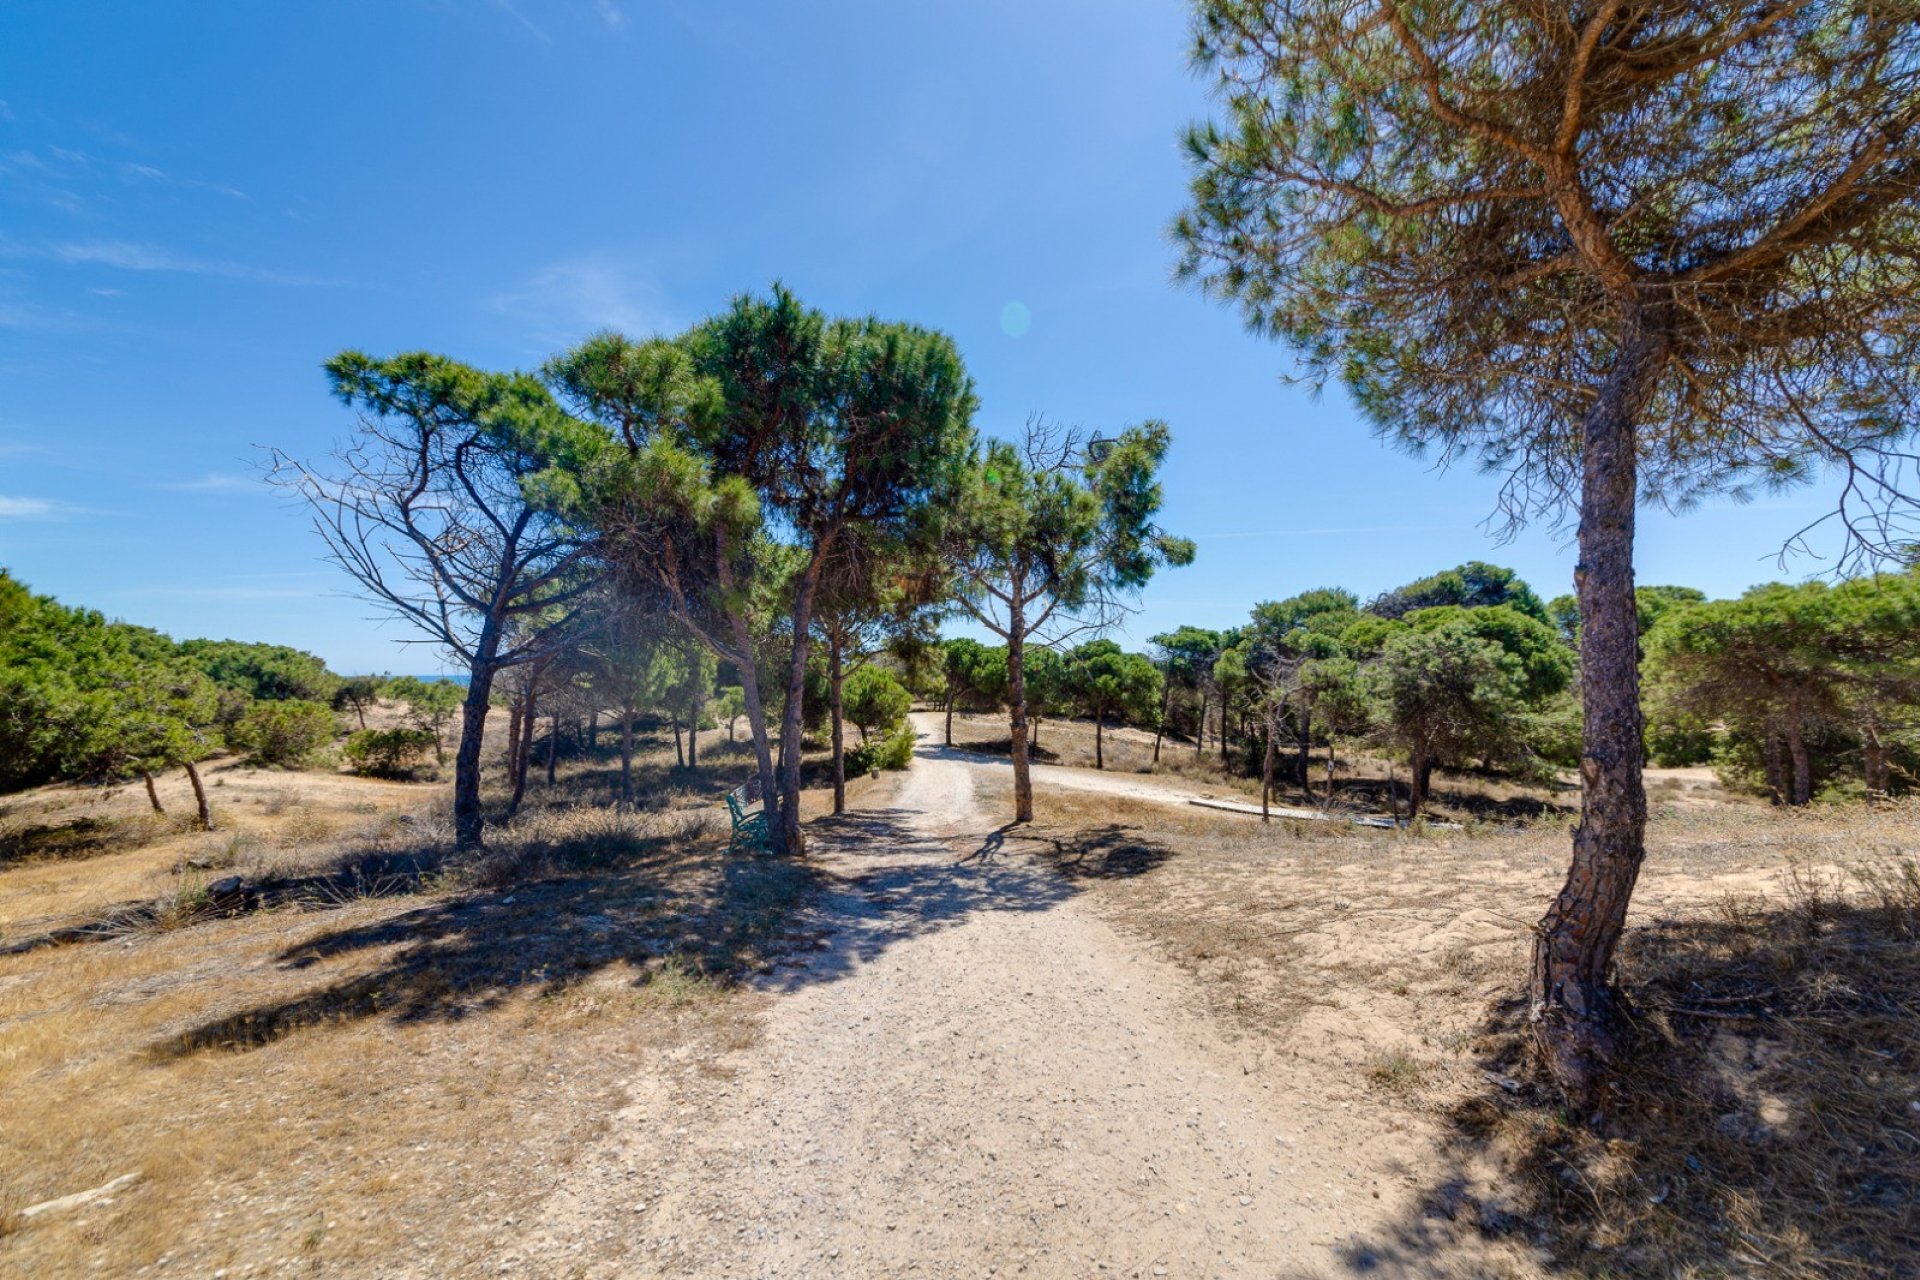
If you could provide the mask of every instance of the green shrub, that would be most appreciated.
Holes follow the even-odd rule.
[[[915,744],[915,734],[910,724],[902,724],[889,735],[860,745],[846,753],[846,771],[850,777],[881,770],[905,770],[910,766]]]
[[[431,730],[404,727],[379,730],[362,730],[349,735],[343,751],[354,771],[364,775],[393,778],[407,776],[437,744],[437,736]]]
[[[300,700],[257,702],[229,731],[229,743],[258,763],[282,767],[298,767],[308,762],[334,739],[337,728],[334,712],[323,704]]]
[[[878,737],[891,736],[905,721],[911,707],[911,694],[891,672],[877,667],[869,666],[860,669],[846,680],[843,692],[845,717],[861,729],[863,743]]]

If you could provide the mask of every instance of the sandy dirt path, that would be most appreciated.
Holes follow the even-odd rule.
[[[814,828],[815,851],[837,880],[808,923],[820,941],[763,981],[760,1035],[718,1063],[642,1072],[604,1142],[581,1156],[501,1271],[596,1276],[1460,1276],[1510,1273],[1409,1230],[1426,1136],[1407,1115],[1368,1105],[1354,1083],[1313,1078],[1310,1062],[1228,1040],[1207,1018],[1186,977],[1104,922],[1061,878],[999,850],[993,824],[973,802],[974,764],[936,748],[923,729],[920,754],[889,807]]]

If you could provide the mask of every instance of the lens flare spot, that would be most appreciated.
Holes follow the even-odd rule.
[[[1032,317],[1029,308],[1022,302],[1014,301],[1006,304],[1000,313],[1000,326],[1006,335],[1013,338],[1018,338],[1026,334],[1031,327]]]

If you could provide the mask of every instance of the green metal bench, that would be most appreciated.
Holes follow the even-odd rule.
[[[725,799],[732,821],[730,851],[748,850],[755,852],[766,852],[771,845],[768,815],[763,800],[760,781],[756,778],[726,793]],[[757,803],[761,806],[756,809],[748,808]]]

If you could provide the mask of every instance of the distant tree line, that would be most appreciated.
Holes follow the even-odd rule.
[[[1221,630],[1187,626],[1150,637],[1147,653],[1128,654],[1110,640],[1026,653],[1030,743],[1045,716],[1082,715],[1096,722],[1096,767],[1104,767],[1101,728],[1109,723],[1153,731],[1156,763],[1168,735],[1232,770],[1314,791],[1313,753],[1323,750],[1329,767],[1343,744],[1405,762],[1408,817],[1427,807],[1434,769],[1473,767],[1533,780],[1577,766],[1581,741],[1577,613],[1569,596],[1545,602],[1508,568],[1472,561],[1384,593],[1364,604],[1346,590],[1322,589],[1255,606],[1247,624]],[[1728,785],[1786,804],[1808,804],[1818,795],[1899,795],[1914,789],[1920,764],[1920,575],[1908,574],[1755,588],[1736,600],[1711,601],[1693,587],[1649,586],[1636,591],[1648,704],[1646,750],[1656,765],[1714,765]],[[1006,649],[963,637],[944,642],[937,683],[922,690],[946,703],[948,743],[953,709],[999,707],[1008,694]]]
[[[346,758],[367,773],[403,773],[426,752],[441,752],[451,709],[461,695],[455,685],[409,677],[338,676],[316,655],[284,645],[201,639],[182,641],[32,592],[0,568],[0,792],[56,781],[101,782],[142,781],[153,809],[164,811],[153,777],[170,770],[183,770],[195,792],[197,823],[209,830],[214,818],[198,766],[210,756],[229,752],[269,767],[300,767],[315,761],[341,736],[342,712],[353,715],[361,728],[345,739]],[[383,729],[366,729],[365,713],[383,699],[400,705],[399,724]]]

